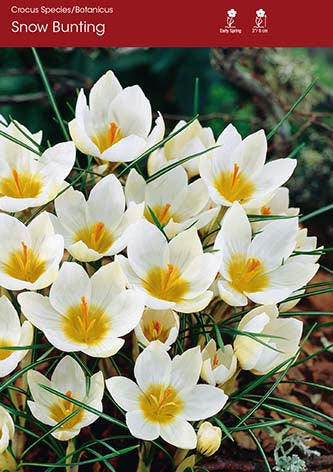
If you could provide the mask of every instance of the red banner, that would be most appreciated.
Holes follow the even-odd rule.
[[[163,46],[167,47],[178,46],[219,46],[223,47],[254,46],[328,47],[333,45],[332,21],[333,5],[331,1],[326,0],[313,4],[299,1],[281,0],[275,2],[264,0],[218,0],[212,0],[196,2],[188,0],[170,0],[166,2],[148,0],[142,1],[122,0],[1,0],[1,27],[0,47],[24,47],[28,46],[61,47]]]

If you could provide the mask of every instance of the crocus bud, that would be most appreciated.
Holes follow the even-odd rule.
[[[296,354],[302,333],[303,322],[294,318],[278,318],[279,312],[275,305],[257,307],[244,316],[238,326],[238,330],[245,334],[237,335],[234,342],[234,350],[242,369],[248,370],[257,375],[262,375],[268,372]],[[246,333],[253,333],[251,337]]]
[[[197,451],[201,454],[208,457],[214,454],[219,448],[221,444],[222,432],[220,428],[216,426],[214,426],[209,422],[206,421],[201,424],[197,433]]]
[[[139,342],[146,347],[152,342],[157,340],[164,344],[166,349],[168,350],[172,344],[176,341],[179,330],[179,316],[172,309],[162,310],[154,310],[146,307],[140,322],[134,331]]]
[[[11,417],[7,411],[6,409],[1,406],[0,407],[0,433],[1,431],[0,438],[0,454],[2,454],[7,448],[9,444],[9,441],[13,438],[15,430],[14,423]]]

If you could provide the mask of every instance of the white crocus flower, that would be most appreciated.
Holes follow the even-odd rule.
[[[125,280],[118,264],[114,262],[101,267],[90,279],[83,267],[75,263],[65,262],[62,266],[57,277],[50,290],[49,298],[33,292],[22,293],[18,296],[18,300],[25,315],[38,329],[42,330],[50,343],[60,350],[68,352],[81,351],[93,357],[108,357],[115,354],[123,346],[124,341],[121,337],[133,330],[140,320],[144,307],[144,295],[133,290],[125,290]]]
[[[263,219],[263,220],[251,223],[253,230],[256,232],[263,228],[265,225],[270,223],[273,220],[268,218],[271,216],[286,216],[291,217],[299,215],[299,208],[289,207],[289,190],[285,187],[281,187],[277,189],[277,190],[271,200],[270,200],[264,205],[259,208],[255,209],[247,209],[247,214],[255,215],[266,216],[267,220]]]
[[[21,349],[14,350],[2,349],[10,346],[17,347],[29,346],[31,344],[33,337],[33,328],[28,321],[24,321],[21,327],[19,317],[14,307],[5,295],[0,298],[0,331],[1,335],[0,340],[0,378],[1,378],[11,373],[17,366],[20,361],[24,358],[28,351]]]
[[[133,226],[132,235],[129,241],[127,251],[128,259],[122,256],[115,258],[120,262],[127,277],[130,286],[143,291],[147,295],[146,305],[154,309],[166,309],[170,308],[180,312],[189,313],[201,310],[207,306],[212,297],[212,292],[207,290],[213,281],[217,273],[220,261],[218,254],[204,254],[201,243],[196,230],[192,228],[181,233],[168,242],[160,230],[155,225],[143,220]]]
[[[199,229],[211,222],[217,215],[219,211],[218,207],[206,210],[205,207],[209,200],[209,196],[207,188],[203,180],[198,179],[189,185],[186,170],[179,166],[146,185],[145,179],[134,170],[130,171],[126,184],[125,193],[128,202],[145,203],[145,210],[144,214],[147,220],[154,223],[154,221],[149,209],[150,208],[159,222],[164,228],[165,233],[170,238],[192,226]]]
[[[170,309],[166,310],[155,310],[148,308],[146,308],[140,321],[135,330],[136,338],[142,345],[146,347],[152,342],[157,340],[164,344],[167,350],[176,341],[179,331],[179,317],[176,312]]]
[[[236,336],[234,343],[235,352],[242,369],[248,370],[257,375],[263,375],[279,365],[296,354],[302,333],[303,323],[295,318],[278,318],[279,312],[275,305],[257,307],[244,316],[238,326],[238,330],[244,333]],[[245,333],[254,333],[251,337]]]
[[[152,122],[152,113],[150,103],[139,86],[133,86],[123,89],[112,71],[108,71],[96,82],[90,91],[89,98],[89,107],[83,90],[80,91],[76,105],[75,117],[69,124],[69,128],[72,139],[79,150],[84,153],[95,157],[103,161],[116,162],[125,162],[132,161],[148,148],[162,139],[164,132],[164,125],[162,117],[157,118],[155,127],[150,134]]]
[[[116,402],[126,411],[126,422],[131,434],[135,437],[146,440],[155,440],[160,436],[167,442],[177,447],[185,449],[192,449],[196,447],[197,439],[195,432],[189,421],[196,421],[208,418],[218,413],[224,406],[228,398],[221,389],[207,385],[197,385],[202,363],[199,347],[187,350],[181,355],[176,356],[173,361],[159,341],[155,341],[138,356],[134,369],[134,375],[137,383],[125,377],[113,377],[106,380],[106,386]]]
[[[64,180],[70,172],[74,164],[75,158],[75,146],[73,142],[60,143],[47,149],[41,156],[4,137],[0,137],[0,209],[7,212],[17,212],[28,208],[40,206],[52,200],[56,195],[64,186]],[[23,142],[38,151],[38,147],[29,141],[12,122],[7,128],[0,123],[0,129],[10,135],[14,138]],[[19,125],[24,133],[39,144],[41,139],[41,134],[32,134],[23,125]]]
[[[47,287],[54,281],[57,275],[60,262],[63,256],[64,250],[64,241],[61,235],[55,234],[53,226],[47,213],[44,212],[39,215],[27,226],[14,217],[4,214],[0,214],[0,238],[1,242],[0,257],[0,285],[6,289],[15,290],[20,290],[24,289],[37,290]]]
[[[15,426],[13,421],[10,415],[6,409],[0,405],[0,454],[4,453],[9,445],[9,441],[12,440],[15,432]]]
[[[203,156],[200,162],[200,174],[207,184],[212,200],[219,205],[231,206],[236,200],[247,208],[256,208],[262,206],[271,199],[277,189],[289,179],[296,165],[296,160],[288,158],[275,160],[265,164],[267,148],[267,142],[263,129],[250,135],[242,141],[241,136],[233,126],[229,124],[218,138],[217,143],[220,147],[214,150],[212,156]]]
[[[203,128],[197,119],[182,131],[172,138],[161,148],[153,152],[148,159],[148,174],[151,175],[172,162],[176,162],[186,157],[202,152],[210,147],[214,146],[215,142],[214,136],[211,128],[207,127]],[[182,165],[186,170],[189,176],[192,177],[199,174],[199,163],[201,156],[189,160]],[[186,125],[186,121],[181,120],[172,131],[171,134],[177,131]]]
[[[221,348],[217,349],[215,340],[211,339],[202,351],[202,358],[203,362],[201,372],[201,378],[207,383],[211,385],[223,385],[235,374],[237,367],[237,359],[234,353],[232,345],[225,345],[223,353]]]
[[[220,249],[222,256],[218,286],[221,298],[231,306],[246,306],[248,298],[256,303],[263,304],[271,304],[280,302],[302,287],[314,276],[318,269],[318,265],[311,262],[307,263],[299,262],[292,257],[288,260],[295,248],[298,229],[298,219],[296,218],[275,221],[265,226],[263,230],[252,239],[251,226],[244,209],[239,203],[235,202],[225,215],[222,222],[222,226],[216,238],[215,249]]]
[[[143,215],[143,205],[131,204],[125,212],[125,199],[123,190],[120,181],[113,175],[109,175],[98,182],[91,191],[87,202],[83,193],[70,188],[55,200],[55,209],[58,217],[51,215],[52,221],[57,231],[65,237],[65,247],[72,256],[80,261],[86,262],[95,261],[105,256],[111,256],[121,251],[126,247],[130,226]]]
[[[87,389],[87,384],[85,375],[79,363],[69,356],[65,356],[57,365],[52,375],[50,380],[39,372],[30,370],[28,373],[28,383],[30,391],[34,401],[27,401],[33,416],[43,423],[53,427],[75,412],[78,412],[61,426],[51,433],[57,439],[63,441],[71,439],[79,434],[81,429],[89,425],[98,419],[98,416],[71,402],[71,399],[78,401],[99,411],[102,411],[102,400],[104,392],[104,382],[103,375],[101,371],[93,375],[90,379],[88,392]],[[41,385],[48,387],[66,396],[68,400],[64,399],[59,396],[44,389]]]

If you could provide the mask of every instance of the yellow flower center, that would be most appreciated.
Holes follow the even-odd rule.
[[[167,269],[160,267],[153,267],[148,273],[143,283],[144,288],[148,291],[149,294],[156,298],[177,303],[181,301],[184,295],[188,292],[190,285],[188,281],[182,279],[178,267],[174,267],[173,264],[168,264]]]
[[[112,122],[111,122],[106,132],[105,131],[93,137],[92,138],[93,143],[97,146],[100,152],[102,153],[118,142],[119,142],[122,137],[122,133],[120,127],[118,127],[116,123]]]
[[[96,345],[104,339],[110,328],[110,321],[103,309],[93,305],[88,306],[86,299],[83,295],[80,304],[69,308],[62,320],[63,328],[65,334],[67,338],[79,343],[91,345]]]
[[[259,292],[268,287],[268,277],[260,260],[254,258],[250,258],[246,260],[244,256],[240,255],[235,255],[229,263],[228,271],[232,286],[240,292],[247,292],[251,293],[255,292]]]
[[[21,242],[22,248],[21,250],[18,250],[11,253],[7,262],[3,264],[3,269],[6,274],[16,279],[27,281],[33,283],[45,272],[46,268],[46,264],[44,260],[40,259],[38,254],[31,248],[30,248],[23,242]]]
[[[110,247],[113,243],[113,239],[110,232],[105,226],[104,222],[98,222],[90,227],[86,227],[78,230],[74,237],[74,242],[81,241],[85,243],[88,248],[92,249],[101,254],[105,253]]]
[[[171,387],[166,388],[162,385],[153,385],[143,394],[142,394],[139,400],[140,407],[145,418],[150,422],[166,424],[173,421],[174,417],[182,411],[183,407],[183,403],[180,397],[178,396],[176,391]]]
[[[230,202],[238,201],[242,203],[246,203],[250,198],[254,192],[255,188],[254,184],[245,177],[240,170],[240,168],[235,162],[233,171],[229,171],[223,172],[215,179],[214,184],[215,188],[220,194],[223,197]]]
[[[9,357],[14,351],[13,350],[5,349],[0,349],[0,361],[5,359]],[[3,347],[12,346],[12,343],[0,338],[0,347]]]
[[[5,177],[0,180],[0,195],[15,198],[34,198],[38,197],[42,189],[42,181],[39,175],[34,175],[27,173],[18,173],[14,167],[11,171],[11,176]]]
[[[170,330],[164,327],[160,322],[156,320],[156,321],[151,320],[150,322],[145,324],[143,330],[144,335],[148,341],[152,341],[159,340],[164,343],[167,340],[169,333]]]
[[[75,411],[80,411],[61,426],[60,429],[69,430],[75,427],[79,423],[81,422],[84,414],[84,410],[73,403],[70,400],[60,399],[55,404],[51,405],[50,410],[50,417],[58,423],[60,422],[70,415]],[[74,398],[71,391],[67,391],[65,395],[69,398]]]

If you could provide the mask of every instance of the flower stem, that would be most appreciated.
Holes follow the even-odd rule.
[[[75,450],[75,444],[73,439],[71,439],[68,441],[68,445],[66,451],[66,456],[69,455],[70,455],[66,460],[66,472],[77,472],[79,471],[79,467],[78,465],[72,466],[71,465],[74,455],[73,453]]]
[[[189,451],[188,449],[180,449],[178,448],[175,453],[174,458],[174,465],[177,466],[182,462],[183,462],[187,455]]]
[[[141,445],[138,453],[139,459],[138,463],[137,470],[136,472],[150,472],[151,468],[152,461],[151,452],[151,443],[146,441],[143,441]]]

